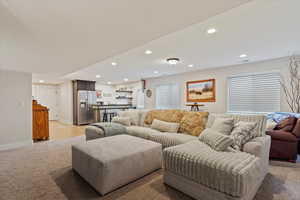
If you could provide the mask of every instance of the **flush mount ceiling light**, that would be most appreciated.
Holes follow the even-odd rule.
[[[118,64],[116,62],[112,62],[111,64],[112,66],[116,66]]]
[[[207,30],[208,35],[209,34],[213,34],[217,32],[216,28],[211,28]]]
[[[181,60],[178,58],[168,58],[166,61],[171,65],[175,65]]]
[[[101,78],[101,75],[96,75],[96,78]]]
[[[246,58],[248,56],[246,54],[242,54],[238,57],[242,58]]]
[[[110,84],[108,85],[112,84],[109,80],[107,83],[108,84]]]
[[[44,83],[46,81],[43,80],[39,80],[39,83]]]
[[[124,80],[126,83],[129,79],[128,78],[124,78]]]
[[[158,74],[159,73],[156,69],[154,72],[154,74]]]
[[[148,55],[152,54],[152,51],[151,50],[147,50],[146,49],[145,54]]]
[[[191,68],[195,66],[193,64],[189,64],[191,65],[189,65],[187,66]]]

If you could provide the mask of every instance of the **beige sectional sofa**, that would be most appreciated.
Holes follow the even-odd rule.
[[[264,178],[268,171],[270,140],[269,136],[265,136],[266,117],[258,115],[247,115],[213,114],[175,110],[165,110],[139,111],[121,111],[120,116],[130,118],[133,123],[129,126],[125,127],[127,134],[160,143],[163,148],[164,182],[169,185],[197,199],[215,200],[216,199],[248,200],[253,199]],[[212,148],[198,139],[203,129],[211,127],[217,117],[228,118],[232,118],[236,124],[241,121],[246,122],[256,122],[255,129],[252,130],[255,136],[252,140],[246,143],[241,151],[236,151],[228,150],[222,152],[213,150]],[[157,119],[169,122],[175,122],[180,124],[178,133],[161,132],[150,127],[154,119]]]

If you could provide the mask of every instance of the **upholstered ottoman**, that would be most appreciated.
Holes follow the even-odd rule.
[[[72,168],[80,175],[92,186],[100,193],[103,195],[143,176],[157,169],[161,168],[162,164],[162,149],[161,144],[136,137],[127,135],[120,135],[92,140],[82,144],[77,144],[72,146]]]
[[[98,123],[90,124],[85,130],[86,140],[91,140],[105,137],[123,134],[127,133],[126,132],[126,128],[122,125],[117,123],[105,122],[100,122],[102,123]]]

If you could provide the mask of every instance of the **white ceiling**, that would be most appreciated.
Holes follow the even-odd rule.
[[[203,22],[165,36],[119,55],[94,64],[89,67],[68,75],[64,78],[75,79],[85,79],[96,80],[101,83],[105,83],[110,81],[116,84],[123,82],[123,78],[127,78],[131,81],[139,80],[143,78],[173,74],[213,67],[219,67],[244,63],[244,59],[239,58],[239,55],[244,54],[248,55],[249,62],[253,62],[282,57],[300,52],[300,26],[297,25],[300,18],[300,0],[257,0],[211,18]],[[169,57],[177,57],[181,59],[180,63],[174,67],[167,64],[164,60]],[[213,35],[206,34],[206,30],[211,27],[215,27],[219,31]],[[154,54],[148,55],[143,54],[146,49],[152,50]],[[110,65],[112,61],[118,62],[118,66],[114,67]],[[103,77],[99,79],[94,78],[97,73]],[[188,64],[193,64],[195,68],[189,68]],[[160,74],[154,74],[154,70],[158,70]]]
[[[0,0],[0,68],[19,71],[31,72],[52,78],[62,76],[124,52],[130,49],[135,48],[160,37],[204,20],[245,3],[250,0],[191,0],[187,1],[177,0],[153,0],[149,1],[141,0],[88,0],[50,0],[46,1],[30,0],[23,1],[17,0]],[[33,77],[40,77],[36,75]]]

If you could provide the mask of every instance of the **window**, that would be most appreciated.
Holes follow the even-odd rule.
[[[180,106],[180,97],[179,88],[178,84],[167,84],[165,85],[160,85],[156,87],[156,108],[159,109],[172,109],[179,108]]]
[[[273,72],[271,73],[267,73],[247,75],[236,76],[228,78],[228,93],[229,91],[228,100],[228,112],[272,112],[280,110],[280,76],[279,72]]]

